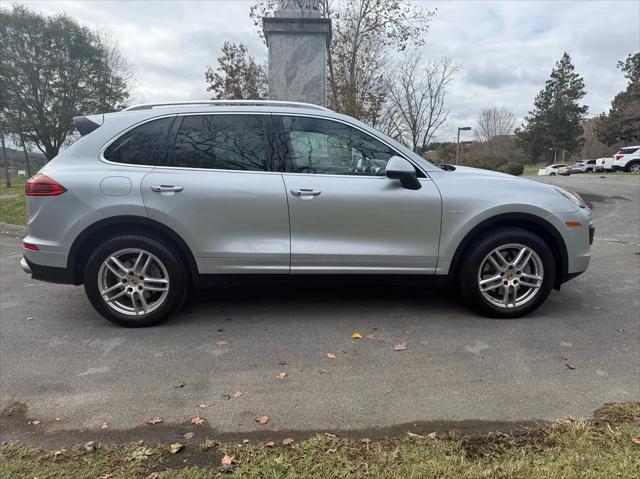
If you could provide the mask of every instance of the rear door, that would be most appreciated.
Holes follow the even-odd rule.
[[[398,153],[390,147],[363,131],[345,123],[328,119],[303,116],[279,116],[274,114],[274,120],[279,129],[279,143],[284,150],[284,179],[288,196],[291,228],[291,273],[434,273],[437,264],[441,216],[441,198],[436,186],[426,175],[421,174],[419,190],[404,189],[397,180],[388,179],[385,175],[385,167],[388,160]]]
[[[144,203],[150,217],[170,227],[188,243],[195,256],[201,274],[240,273],[289,273],[290,251],[289,221],[286,197],[281,173],[273,170],[271,142],[269,136],[271,127],[270,116],[252,113],[240,114],[193,114],[178,116],[172,130],[172,139],[166,159],[144,178],[141,186]]]

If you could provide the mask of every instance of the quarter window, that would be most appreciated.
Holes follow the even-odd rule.
[[[260,115],[239,115],[222,114],[218,115],[200,115],[184,116],[176,137],[174,154],[170,161],[170,166],[214,169],[260,171],[267,170],[266,160],[267,144],[265,137],[264,117]]]
[[[283,116],[284,136],[284,143],[288,152],[288,156],[285,161],[288,166],[288,171],[299,173],[370,176],[384,176],[387,162],[396,152],[379,141],[359,130],[339,122],[311,117]]]
[[[127,132],[120,137],[105,150],[104,158],[109,161],[120,163],[139,165],[148,165],[152,166],[160,164],[164,162],[168,149],[168,143],[169,133],[174,117],[167,117],[147,122]]]

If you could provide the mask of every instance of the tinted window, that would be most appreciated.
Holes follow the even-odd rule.
[[[384,176],[387,162],[396,152],[379,141],[357,129],[335,121],[306,117],[282,116],[285,137],[284,142],[288,147],[289,152],[287,162],[289,171],[301,173],[378,176]]]
[[[202,115],[184,116],[176,137],[174,154],[170,162],[171,166],[216,169],[262,171],[266,171],[266,146],[264,122],[264,116],[258,115],[225,115]]]
[[[104,154],[105,159],[114,162],[141,165],[155,165],[163,163],[168,150],[168,143],[169,133],[174,117],[169,117],[150,121],[132,129],[123,135],[108,147]]]
[[[620,149],[619,154],[625,154],[623,155],[635,153],[638,148],[636,147],[630,147],[628,148],[624,148]]]

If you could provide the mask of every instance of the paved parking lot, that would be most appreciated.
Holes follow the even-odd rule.
[[[372,436],[415,428],[472,427],[486,421],[520,421],[588,416],[604,402],[640,400],[639,370],[640,208],[640,177],[585,175],[566,178],[542,178],[582,193],[593,206],[597,230],[590,270],[555,292],[536,313],[518,320],[493,320],[473,315],[459,302],[455,292],[429,290],[420,284],[396,285],[340,283],[314,284],[290,282],[269,285],[249,284],[212,289],[189,301],[183,312],[162,326],[136,330],[118,328],[97,315],[85,298],[82,288],[34,282],[19,270],[20,240],[4,236],[1,243],[0,394],[0,440],[16,438],[37,441],[60,437],[75,443],[86,436],[94,438],[141,437],[157,432],[159,439],[174,437],[192,416],[203,416],[214,430],[207,433],[268,435],[287,430],[367,431]],[[154,415],[165,419],[160,427],[143,424]],[[255,423],[258,414],[270,417],[266,426]],[[407,350],[393,351],[393,344],[407,341]],[[355,330],[366,336],[360,340],[350,339]],[[286,379],[276,379],[278,372],[287,372]]]

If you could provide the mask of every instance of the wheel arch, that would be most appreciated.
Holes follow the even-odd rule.
[[[465,252],[481,234],[489,229],[504,227],[518,227],[539,235],[550,247],[556,261],[556,277],[554,288],[559,289],[561,284],[567,280],[568,262],[568,254],[566,245],[559,231],[552,224],[541,217],[526,213],[503,213],[484,220],[474,227],[467,233],[458,246],[453,256],[449,270],[451,276],[456,277],[458,273]]]
[[[71,274],[73,284],[79,285],[83,283],[84,266],[89,258],[95,246],[109,237],[124,233],[152,234],[156,238],[160,237],[174,246],[180,252],[188,267],[191,284],[196,284],[199,276],[196,261],[190,249],[183,239],[174,231],[161,223],[145,217],[135,216],[118,216],[103,219],[90,225],[76,238],[71,247],[67,263],[67,267]]]

